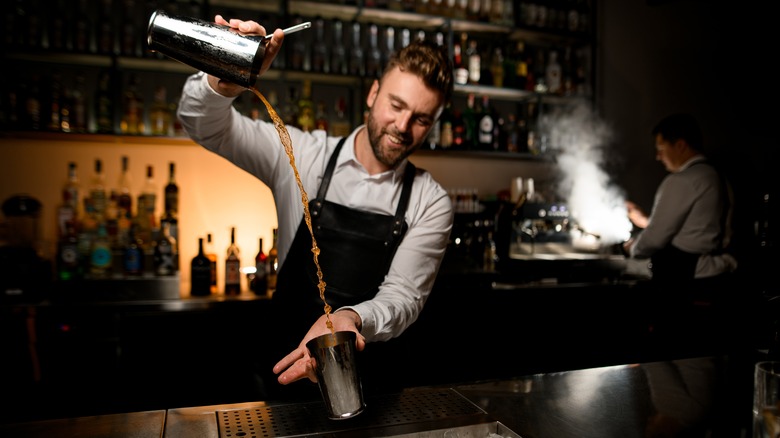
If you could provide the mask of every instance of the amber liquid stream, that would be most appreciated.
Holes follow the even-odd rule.
[[[320,252],[313,232],[310,212],[308,207],[309,203],[308,197],[301,181],[299,173],[295,164],[291,140],[288,132],[282,120],[274,109],[258,89],[252,87],[248,87],[264,104],[279,136],[288,158],[296,179],[301,195],[301,200],[303,205],[304,211],[305,222],[310,233],[312,241],[312,248],[313,258],[317,272],[319,295],[324,304],[324,309],[326,317],[326,325],[330,329],[332,334],[336,334],[334,328],[330,319],[331,307],[327,302],[324,295],[326,286],[318,259]]]

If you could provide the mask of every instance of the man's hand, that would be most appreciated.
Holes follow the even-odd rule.
[[[267,35],[266,29],[261,25],[254,21],[244,21],[237,19],[233,19],[227,20],[220,15],[215,15],[215,23],[222,25],[228,26],[235,30],[242,35],[263,36]],[[266,72],[277,55],[281,50],[284,37],[284,32],[277,28],[273,33],[271,38],[266,44],[264,59],[258,74],[259,76]],[[227,97],[235,97],[245,91],[244,87],[221,79],[214,76],[209,75],[208,78],[209,85],[218,93]]]
[[[647,228],[648,223],[648,217],[640,207],[634,203],[630,201],[626,201],[627,215],[630,221],[636,226],[641,229]]]
[[[307,377],[313,382],[317,382],[313,362],[306,345],[310,340],[325,334],[332,333],[326,324],[326,316],[322,315],[311,327],[297,348],[287,355],[274,366],[273,373],[279,374],[278,383],[285,385]],[[334,331],[352,331],[356,333],[356,349],[361,352],[365,347],[365,338],[359,333],[360,319],[355,311],[347,310],[330,313],[330,319],[333,325]]]

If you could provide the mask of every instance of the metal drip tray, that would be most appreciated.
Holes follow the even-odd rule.
[[[491,418],[481,409],[452,389],[437,390],[412,390],[397,394],[366,399],[366,410],[356,417],[345,420],[329,420],[323,403],[319,402],[269,406],[261,406],[239,409],[217,410],[216,415],[220,438],[316,437],[320,436],[335,437],[458,437],[521,438],[517,434]]]

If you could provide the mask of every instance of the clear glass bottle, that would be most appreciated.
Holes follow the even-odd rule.
[[[179,187],[176,181],[175,170],[175,162],[169,162],[169,172],[168,181],[164,189],[164,205],[163,214],[161,218],[161,223],[168,223],[170,227],[170,234],[178,243],[179,237],[179,226],[178,222],[179,200]]]
[[[240,253],[239,248],[235,240],[235,227],[232,227],[230,244],[227,249],[225,264],[225,274],[224,291],[225,295],[240,295],[241,291]]]
[[[345,43],[343,22],[340,20],[333,20],[332,33],[333,46],[331,52],[331,57],[330,68],[333,73],[344,75],[348,74],[349,70],[347,59],[347,53]]]
[[[351,24],[351,41],[349,61],[349,74],[356,76],[365,76],[366,72],[365,53],[362,44],[362,30],[361,23],[354,20]]]
[[[153,101],[149,111],[150,130],[152,135],[165,136],[173,136],[173,120],[174,116],[168,103],[167,98],[167,89],[163,85],[158,85],[154,92]]]
[[[325,20],[318,16],[314,21],[314,26],[315,35],[312,50],[312,57],[311,65],[312,71],[322,73],[330,73],[330,55],[325,33]]]
[[[132,180],[129,170],[129,157],[125,155],[121,157],[121,167],[120,174],[117,186],[117,203],[118,213],[119,217],[132,218],[133,213],[132,206],[133,201],[131,192]]]
[[[157,276],[168,276],[175,275],[178,270],[177,262],[178,256],[176,249],[177,246],[176,241],[170,234],[170,223],[164,223],[158,238],[154,247],[154,271]]]
[[[373,78],[377,78],[381,75],[382,61],[382,54],[379,47],[379,27],[373,23],[369,25],[369,38],[368,50],[366,56],[366,75]]]
[[[94,173],[90,182],[89,201],[93,211],[98,220],[102,220],[105,215],[107,206],[108,198],[105,182],[105,176],[103,172],[102,159],[96,159],[94,163]]]

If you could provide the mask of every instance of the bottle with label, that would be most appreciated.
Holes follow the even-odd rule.
[[[467,43],[467,33],[461,33],[461,40],[453,42],[453,55],[454,77],[454,82],[457,84],[464,85],[468,83],[468,68],[464,57],[465,47]]]
[[[255,267],[256,269],[250,280],[250,288],[257,296],[265,296],[268,292],[268,256],[263,250],[263,239],[259,237],[259,242],[258,251],[255,257]]]
[[[121,169],[117,187],[118,187],[117,200],[118,216],[126,218],[132,218],[133,213],[132,208],[131,179],[131,175],[129,171],[129,160],[128,156],[121,156]]]
[[[269,250],[267,262],[268,263],[267,282],[269,294],[273,294],[276,288],[276,284],[278,269],[278,251],[277,247],[278,235],[278,229],[274,227],[272,236],[273,236],[271,249]]]
[[[176,181],[175,174],[175,162],[169,162],[169,174],[168,181],[164,189],[164,207],[163,214],[161,218],[161,223],[168,223],[170,227],[170,234],[178,243],[179,237],[178,210],[179,200],[179,188]]]
[[[164,223],[159,236],[154,247],[154,271],[157,276],[168,276],[175,275],[178,269],[177,264],[176,242],[170,233],[170,223]]]
[[[144,118],[144,104],[143,99],[140,93],[140,76],[133,74],[130,78],[124,93],[122,103],[122,116],[120,124],[120,129],[123,134],[138,135],[145,133]]]
[[[167,101],[167,91],[165,86],[160,85],[155,88],[152,105],[149,109],[149,118],[151,134],[161,136],[172,136],[173,120],[174,116],[171,112],[171,109]]]
[[[467,66],[469,75],[468,76],[468,84],[479,84],[481,79],[481,56],[478,49],[477,41],[473,39],[470,39],[468,45],[466,52]]]
[[[558,51],[550,51],[547,64],[545,68],[545,79],[547,87],[547,92],[554,94],[560,94],[562,91],[562,68],[558,61]]]
[[[132,222],[136,227],[136,234],[144,243],[144,249],[147,250],[147,255],[150,254],[152,239],[152,232],[155,225],[153,216],[154,206],[156,203],[156,187],[153,177],[153,170],[152,166],[147,166],[145,182],[140,192],[137,197],[136,206],[136,213]]]
[[[476,97],[474,93],[469,93],[467,96],[467,105],[462,114],[463,138],[463,145],[466,149],[470,149],[476,147],[477,141],[478,120],[477,118]]]
[[[123,271],[126,276],[139,276],[143,274],[144,270],[144,256],[143,243],[136,235],[135,227],[131,226],[126,239],[122,252],[122,267]]]
[[[330,125],[330,135],[337,137],[341,137],[348,136],[351,132],[351,124],[347,116],[347,108],[346,99],[343,97],[339,97],[336,102],[334,108],[335,116]]]
[[[97,233],[91,244],[90,251],[90,275],[94,278],[106,278],[110,275],[113,260],[113,256],[109,241],[105,223],[101,222],[98,225]]]
[[[225,268],[225,274],[224,291],[225,295],[240,295],[241,290],[240,263],[240,252],[235,240],[235,227],[231,227],[231,241],[226,253]]]
[[[191,288],[190,292],[191,296],[207,296],[212,293],[211,282],[211,262],[205,253],[204,246],[204,240],[202,237],[198,239],[198,253],[191,261]]]
[[[210,289],[212,294],[217,294],[218,292],[217,262],[217,255],[215,251],[211,233],[208,233],[204,250],[206,256],[209,260],[210,264]]]
[[[90,200],[89,201],[92,211],[98,220],[101,221],[104,219],[106,211],[108,199],[105,182],[105,178],[101,159],[96,159],[94,165],[94,173],[91,180],[89,195]]]
[[[297,126],[305,132],[309,132],[313,131],[315,126],[314,105],[311,96],[311,80],[306,79],[303,82],[300,96],[297,102]]]
[[[491,107],[488,95],[483,95],[478,113],[478,132],[477,141],[479,150],[493,150],[494,146],[494,130],[496,122],[496,119]]]
[[[315,129],[322,130],[328,132],[329,128],[328,114],[325,105],[324,101],[319,101],[316,108],[315,115]]]
[[[59,206],[57,215],[58,223],[58,236],[62,237],[67,234],[68,224],[75,226],[79,216],[79,208],[80,184],[77,172],[77,164],[71,161],[68,166],[67,178],[62,189],[62,204]]]
[[[74,222],[68,221],[58,240],[57,255],[57,280],[64,281],[74,280],[81,277],[81,258],[79,252],[79,244],[76,229]]]

